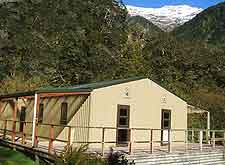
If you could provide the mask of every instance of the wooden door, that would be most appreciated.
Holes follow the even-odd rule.
[[[162,143],[160,144],[164,145],[167,145],[168,143],[169,138],[168,137],[169,131],[171,128],[171,111],[169,110],[162,110],[161,123],[161,130],[162,128],[161,135],[161,139]]]
[[[130,106],[126,105],[118,105],[117,116],[117,146],[128,146],[128,143],[130,139],[129,129],[130,115]]]

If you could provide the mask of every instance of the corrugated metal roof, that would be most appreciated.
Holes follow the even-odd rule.
[[[116,80],[104,81],[91,83],[78,85],[72,85],[61,87],[52,87],[40,88],[36,90],[27,92],[21,92],[10,94],[5,95],[1,95],[0,98],[4,98],[17,97],[34,95],[36,93],[53,93],[70,92],[90,92],[94,90],[95,89],[106,87],[129,82],[134,81],[135,81],[147,78],[148,77],[134,77],[132,78]]]

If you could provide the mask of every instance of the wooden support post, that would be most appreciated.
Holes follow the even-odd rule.
[[[35,132],[35,138],[34,145],[35,143],[34,147],[38,147],[38,123],[36,123]]]
[[[68,146],[72,145],[71,144],[71,129],[73,128],[69,127],[68,130]]]
[[[206,143],[209,144],[210,144],[210,112],[207,112],[207,126],[206,139]]]
[[[194,143],[194,130],[192,130],[191,137],[191,142]]]
[[[7,129],[7,120],[5,120],[4,123],[4,130],[3,139],[6,139]]]
[[[13,116],[12,131],[12,142],[14,143],[15,142],[16,132],[16,126],[17,112],[17,99],[16,99],[13,104]]]
[[[172,151],[172,131],[170,128],[168,131],[168,153],[171,153]]]
[[[33,117],[33,121],[32,125],[33,123],[32,130],[32,147],[37,147],[38,143],[38,138],[37,140],[38,132],[38,124],[39,108],[40,100],[40,96],[39,94],[35,94],[35,99],[34,108]]]
[[[199,135],[199,141],[200,151],[202,151],[203,147],[203,132],[204,131],[200,130]]]
[[[213,131],[212,134],[212,148],[215,148],[215,131]]]
[[[151,128],[150,133],[150,152],[152,155],[153,151],[153,130]]]
[[[104,150],[105,145],[104,147],[105,143],[105,128],[102,128],[102,157],[106,156],[105,155]]]
[[[49,140],[48,153],[50,153],[51,155],[53,146],[54,136],[54,127],[52,124],[49,130]]]

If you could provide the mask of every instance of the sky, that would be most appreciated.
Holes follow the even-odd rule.
[[[189,5],[195,7],[204,8],[204,9],[210,6],[212,6],[220,2],[224,2],[225,0],[123,0],[123,2],[127,5],[131,5],[141,7],[150,7],[154,8],[161,7],[167,5],[185,5],[183,4]]]

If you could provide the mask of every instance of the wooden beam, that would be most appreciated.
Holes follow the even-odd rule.
[[[59,97],[63,96],[78,95],[88,95],[91,93],[89,92],[68,92],[64,93],[41,93],[40,96],[43,97]]]
[[[40,100],[40,96],[39,94],[35,94],[35,101],[34,105],[33,118],[33,125],[32,129],[33,127],[32,134],[32,147],[37,147],[38,143],[38,122],[39,110]]]
[[[38,143],[38,123],[39,119],[37,118],[39,118],[40,104],[40,98],[39,94],[37,98],[36,113],[36,119],[35,123],[36,121],[35,134],[35,147],[37,147]]]
[[[16,99],[13,104],[13,118],[12,133],[12,142],[14,143],[15,142],[16,132],[16,128],[17,114],[17,99]]]
[[[65,93],[42,93],[38,95],[42,98],[55,97],[69,96],[78,95],[88,95],[91,93],[89,92],[65,92],[67,93],[63,92]],[[24,96],[20,98],[29,99],[34,99],[34,96]]]

